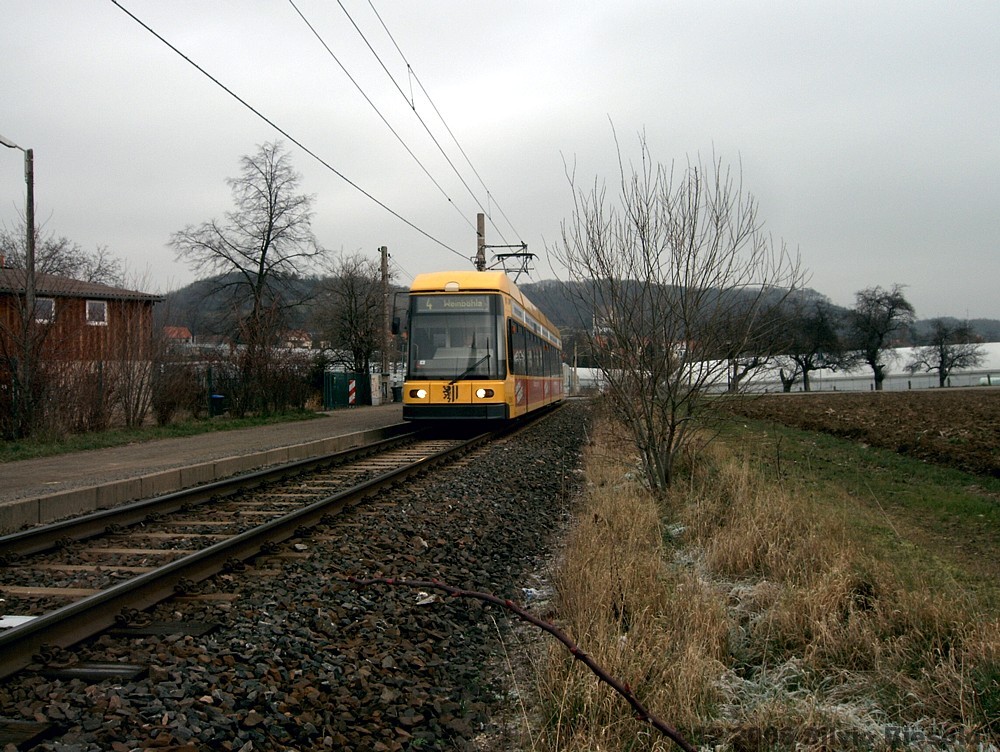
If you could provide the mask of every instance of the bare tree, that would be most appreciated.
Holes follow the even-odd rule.
[[[785,352],[779,359],[783,366],[789,367],[789,375],[781,374],[784,390],[789,391],[797,378],[801,377],[804,391],[811,391],[810,373],[825,368],[849,368],[854,364],[848,354],[842,333],[842,315],[825,299],[815,299],[807,302],[799,301],[792,303],[786,314],[785,324],[788,342]]]
[[[914,307],[904,298],[902,285],[896,284],[887,290],[878,286],[856,292],[856,305],[850,312],[850,338],[852,348],[857,351],[860,360],[868,365],[872,370],[876,390],[881,391],[887,372],[886,354],[894,344],[895,336],[904,331],[914,318]]]
[[[385,306],[379,261],[357,254],[339,256],[329,271],[329,275],[322,283],[320,296],[316,308],[316,321],[333,354],[333,362],[338,362],[353,373],[369,373],[376,354],[384,345],[385,336],[384,315]]]
[[[727,391],[731,394],[738,394],[743,390],[743,386],[751,376],[771,362],[780,346],[776,335],[784,330],[781,307],[766,303],[757,312],[743,311],[743,304],[735,304],[734,309],[717,322],[720,339],[724,349],[721,354],[728,364]],[[747,331],[746,323],[748,315],[756,315],[759,321]],[[753,305],[748,298],[747,305]]]
[[[279,142],[260,145],[255,155],[241,157],[242,175],[226,180],[232,190],[235,209],[226,213],[224,223],[213,220],[174,233],[169,241],[179,257],[189,261],[195,270],[207,276],[219,275],[211,294],[229,291],[234,299],[249,301],[249,309],[245,317],[250,328],[277,304],[281,304],[293,281],[309,271],[313,261],[321,252],[311,231],[313,196],[296,193],[301,177],[293,168],[290,157]]]
[[[36,230],[35,253],[35,274],[47,274],[66,277],[87,282],[121,286],[125,284],[126,272],[124,262],[113,254],[104,246],[98,246],[93,252],[89,252],[65,237],[57,237],[51,234],[43,234],[40,228]],[[23,269],[25,264],[26,225],[21,224],[12,230],[0,229],[0,254],[8,267]]]
[[[235,209],[226,213],[224,223],[213,220],[173,233],[170,242],[178,257],[189,261],[196,271],[206,275],[218,275],[211,288],[211,295],[229,294],[236,320],[232,327],[233,336],[242,347],[239,369],[245,382],[244,409],[263,408],[261,401],[267,390],[263,380],[271,364],[268,352],[275,344],[284,320],[283,312],[289,307],[303,302],[296,292],[295,281],[310,270],[315,259],[321,252],[311,230],[313,196],[297,193],[301,176],[293,169],[289,155],[279,142],[262,144],[253,156],[242,156],[242,175],[226,180],[232,190]]]
[[[581,311],[591,311],[596,323],[590,334],[592,351],[605,375],[608,397],[624,421],[641,456],[645,475],[651,487],[662,492],[670,486],[678,457],[694,436],[693,429],[710,419],[700,408],[707,391],[727,389],[731,376],[729,355],[765,352],[777,318],[771,314],[802,281],[797,260],[763,234],[755,200],[743,191],[739,178],[717,161],[709,165],[690,163],[681,170],[653,163],[645,142],[641,141],[642,166],[628,174],[621,165],[621,193],[616,203],[609,200],[601,183],[584,193],[570,176],[576,202],[572,220],[563,223],[562,241],[552,254],[568,271],[571,279],[585,284],[568,285]]]
[[[26,259],[27,224],[22,223],[13,230],[0,229],[0,255],[5,269],[12,270],[7,281],[12,284],[8,292],[16,294],[16,303],[0,312],[0,381],[4,382],[0,430],[5,438],[22,438],[38,432],[46,420],[45,406],[50,393],[57,393],[73,380],[73,370],[67,367],[56,368],[43,362],[42,354],[54,328],[51,324],[52,317],[62,315],[57,311],[46,311],[41,308],[42,303],[36,296],[33,311],[28,310]],[[35,267],[36,281],[48,275],[93,283],[121,285],[125,276],[124,263],[102,246],[90,253],[66,238],[45,235],[35,227]],[[86,389],[81,393],[94,397],[95,389]]]
[[[949,376],[954,369],[973,368],[982,365],[986,354],[973,333],[971,326],[966,321],[953,325],[940,318],[931,321],[931,331],[924,346],[917,348],[906,367],[911,374],[921,370],[925,372],[938,372],[939,387],[945,387]]]

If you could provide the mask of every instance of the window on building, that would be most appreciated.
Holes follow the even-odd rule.
[[[36,298],[34,306],[34,318],[37,323],[51,323],[54,318],[55,301],[51,298]]]
[[[88,325],[107,325],[107,301],[89,300],[86,303],[86,321]]]

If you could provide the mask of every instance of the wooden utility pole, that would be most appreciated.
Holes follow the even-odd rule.
[[[482,213],[477,213],[477,244],[476,267],[477,271],[485,271],[486,265],[486,261],[485,250],[486,246],[485,239],[485,215]]]
[[[383,318],[381,350],[382,354],[382,368],[381,391],[384,404],[389,394],[389,348],[391,340],[390,329],[391,318],[390,309],[388,262],[388,250],[386,245],[379,248],[381,259],[381,281],[383,300]]]
[[[26,204],[26,223],[27,227],[26,248],[26,305],[29,317],[33,322],[35,315],[35,250],[34,183],[33,149],[24,150],[25,158],[25,177],[27,189]]]
[[[35,226],[33,149],[25,149],[1,135],[0,144],[9,148],[21,150],[24,154],[24,166],[26,186],[26,206],[25,219],[26,229],[24,290],[25,294],[23,311],[20,350],[18,361],[18,376],[20,383],[15,404],[19,435],[26,435],[33,427],[33,397],[36,365],[35,360],[35,345],[34,341],[36,284],[35,257]]]

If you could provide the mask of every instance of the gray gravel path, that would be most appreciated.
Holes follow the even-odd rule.
[[[38,459],[0,463],[0,502],[46,495],[59,491],[84,487],[223,458],[253,453],[391,425],[402,422],[402,404],[394,403],[375,407],[360,407],[330,412],[311,420],[147,442]]]

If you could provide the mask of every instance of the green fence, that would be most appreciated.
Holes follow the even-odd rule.
[[[371,384],[370,374],[338,373],[324,373],[324,409],[329,410],[360,405],[372,405]]]

